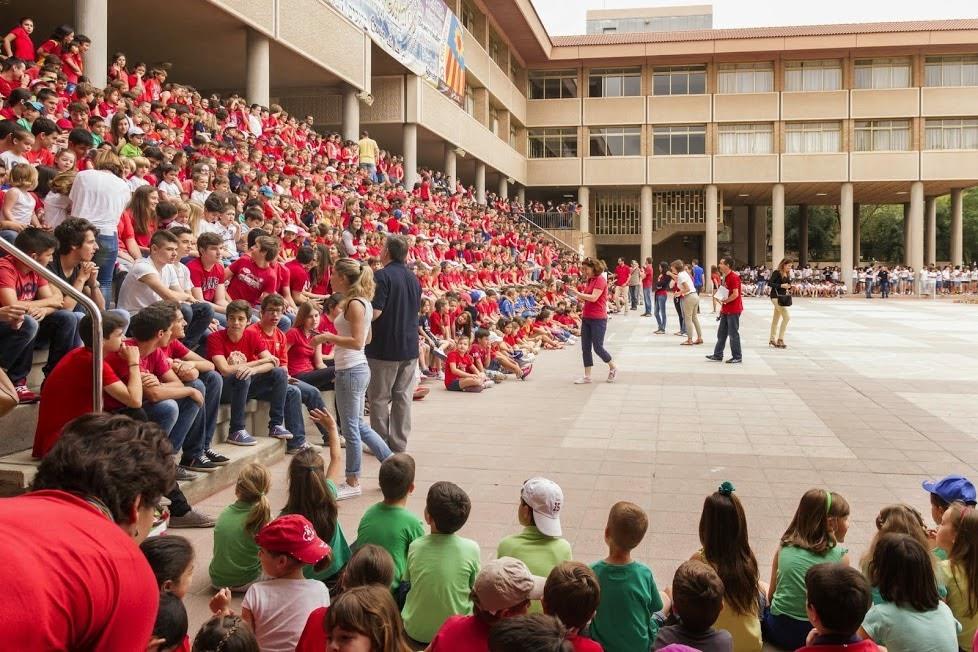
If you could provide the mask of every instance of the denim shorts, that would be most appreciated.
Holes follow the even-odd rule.
[[[450,391],[463,391],[460,385],[460,379],[455,379],[449,384],[445,387]]]

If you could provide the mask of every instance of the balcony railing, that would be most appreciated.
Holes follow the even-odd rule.
[[[579,215],[574,212],[563,212],[551,211],[549,212],[527,212],[524,217],[530,222],[543,229],[550,230],[578,230],[580,224]]]

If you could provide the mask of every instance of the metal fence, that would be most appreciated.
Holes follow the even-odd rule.
[[[535,225],[543,229],[550,230],[574,230],[579,229],[579,215],[573,212],[560,212],[553,211],[549,212],[528,212],[524,214],[525,219]]]

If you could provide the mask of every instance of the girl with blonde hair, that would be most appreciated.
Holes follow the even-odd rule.
[[[250,584],[259,579],[261,572],[261,565],[258,556],[258,547],[254,538],[258,531],[272,519],[270,503],[267,495],[271,485],[271,475],[266,467],[257,463],[251,463],[242,470],[238,477],[235,488],[236,501],[224,509],[218,518],[214,529],[213,557],[208,570],[212,585],[218,588],[229,587],[231,591],[245,591]]]

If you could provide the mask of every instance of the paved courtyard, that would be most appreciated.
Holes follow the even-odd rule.
[[[635,314],[611,319],[607,345],[622,369],[615,384],[604,383],[603,367],[596,367],[596,383],[583,387],[570,383],[580,372],[580,347],[544,353],[529,382],[508,381],[479,395],[449,394],[433,382],[431,394],[415,408],[410,450],[418,464],[417,487],[409,506],[421,515],[428,486],[439,479],[457,482],[473,500],[472,515],[460,534],[477,540],[488,560],[502,536],[518,530],[516,512],[521,482],[536,474],[558,481],[566,495],[561,521],[576,558],[589,563],[604,556],[603,530],[609,506],[620,499],[635,501],[650,513],[650,529],[635,556],[650,565],[660,586],[669,585],[676,566],[698,549],[697,528],[702,500],[724,480],[733,481],[747,511],[751,541],[766,581],[775,547],[802,493],[813,486],[841,492],[853,507],[846,544],[857,559],[871,539],[876,513],[883,505],[901,500],[918,508],[929,521],[928,498],[919,487],[922,479],[955,473],[978,476],[978,306],[926,300],[874,300],[796,300],[784,351],[766,347],[771,306],[766,299],[749,299],[741,323],[745,363],[731,366],[704,360],[715,340],[715,324],[709,312],[702,315],[705,346],[679,347],[680,337],[653,334],[655,320]],[[207,615],[211,531],[185,531],[200,552],[190,597],[191,633]],[[376,484],[378,462],[366,457],[363,497],[340,503],[340,522],[351,543],[362,511],[381,497]],[[277,511],[284,503],[287,460],[273,466],[272,505]],[[228,488],[199,505],[215,515],[235,498]],[[669,333],[676,331],[676,315],[669,305]]]

